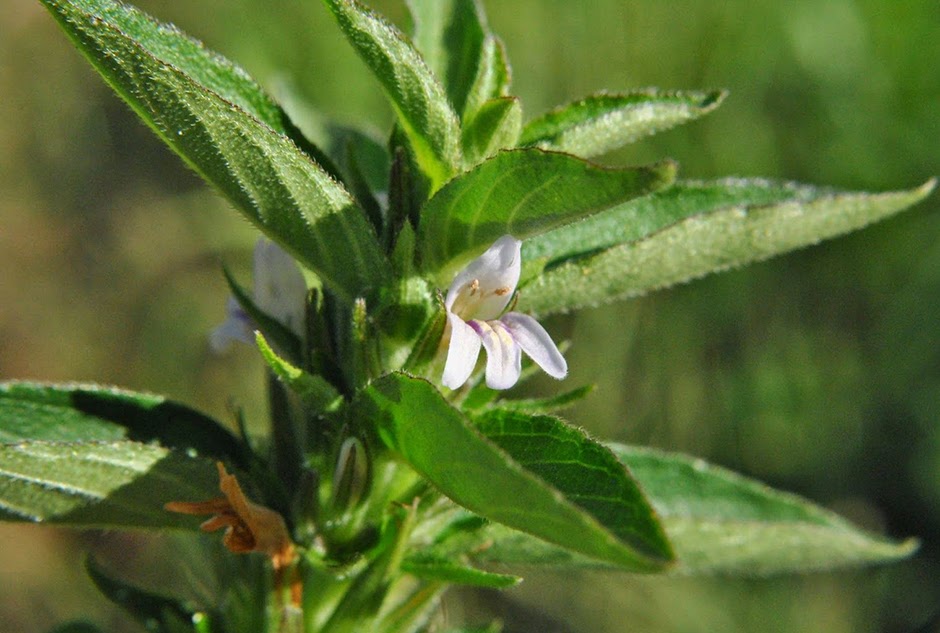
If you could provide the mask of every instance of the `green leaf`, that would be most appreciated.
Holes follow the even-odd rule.
[[[477,72],[468,94],[462,115],[463,121],[468,122],[474,118],[485,103],[490,100],[508,96],[511,84],[511,71],[504,46],[498,38],[488,34],[484,40]]]
[[[668,161],[645,167],[618,169],[606,169],[569,155],[532,149],[502,152],[454,179],[432,197],[423,211],[419,231],[419,246],[424,270],[439,271],[438,278],[447,280],[455,270],[507,233],[523,239],[551,230],[669,185],[675,177],[676,164]]]
[[[199,522],[190,517],[165,511],[163,505],[169,501],[210,499],[218,496],[217,476],[211,461],[154,445],[124,440],[89,442],[26,441],[0,445],[0,520],[42,522],[84,527],[135,528],[197,528]]]
[[[207,49],[203,43],[190,37],[171,25],[161,23],[134,7],[109,0],[42,0],[81,47],[96,37],[90,32],[96,29],[121,33],[133,40],[141,53],[172,66],[196,82],[280,133],[287,134],[283,111],[243,69],[222,56]],[[84,18],[89,24],[68,26],[65,21],[76,23]],[[88,29],[89,33],[80,33],[79,29]],[[102,57],[108,53],[100,48]]]
[[[442,80],[451,103],[457,112],[463,111],[469,89],[478,71],[485,38],[488,32],[482,6],[478,0],[406,0],[415,25],[414,43],[434,74]]]
[[[668,564],[672,556],[638,490],[634,486],[622,466],[610,467],[611,454],[575,430],[563,440],[572,442],[575,451],[583,451],[584,468],[573,467],[579,476],[588,475],[586,482],[565,482],[554,477],[550,468],[538,466],[537,456],[525,456],[524,463],[516,460],[478,432],[430,383],[401,374],[391,374],[377,380],[361,393],[356,402],[358,417],[376,428],[381,441],[452,500],[478,514],[589,556],[635,571],[655,571]],[[603,485],[603,498],[593,498],[584,483]],[[602,474],[591,474],[596,467]],[[559,462],[559,470],[567,468]]]
[[[389,153],[384,140],[379,140],[365,131],[330,122],[326,127],[330,138],[328,147],[349,179],[354,169],[359,171],[369,189],[376,192],[388,190],[390,160]]]
[[[466,164],[472,165],[492,156],[500,150],[515,147],[521,131],[522,112],[519,100],[513,97],[502,97],[486,101],[471,121],[465,124],[462,141]]]
[[[573,257],[596,253],[604,249],[650,236],[679,221],[694,216],[704,216],[714,211],[737,206],[762,206],[794,200],[810,200],[819,193],[814,188],[788,183],[775,183],[763,180],[726,179],[714,181],[677,181],[672,186],[629,201],[580,221],[533,237],[523,244],[523,261],[543,260],[551,266]]]
[[[245,217],[319,275],[340,297],[350,300],[370,288],[377,288],[386,278],[389,270],[375,235],[364,216],[345,189],[332,178],[271,123],[268,116],[231,104],[231,91],[215,92],[218,82],[203,81],[205,73],[188,74],[191,65],[177,66],[176,42],[155,46],[151,40],[155,28],[166,34],[170,27],[154,27],[148,19],[113,21],[110,16],[123,14],[116,3],[105,0],[42,0],[47,8],[105,79],[166,144],[179,154],[193,169],[227,196]]]
[[[424,556],[409,557],[404,560],[401,566],[402,571],[409,573],[421,579],[446,583],[497,589],[514,586],[523,580],[518,576],[489,572],[465,565],[460,564],[450,559]]]
[[[548,415],[533,415],[519,411],[493,410],[482,414],[474,419],[477,430],[509,455],[524,468],[562,493],[569,500],[587,512],[624,542],[654,558],[672,559],[671,547],[648,501],[630,474],[610,451],[578,429]]]
[[[912,540],[896,543],[860,530],[844,519],[798,496],[774,490],[756,481],[689,456],[615,444],[609,447],[631,471],[646,492],[657,511],[676,552],[677,564],[669,571],[679,575],[714,574],[757,576],[785,573],[802,573],[848,566],[889,562],[910,556],[918,545]],[[494,539],[492,547],[480,553],[477,560],[569,567],[598,567],[597,563],[498,526],[488,526],[485,536]]]
[[[7,444],[36,440],[52,442],[112,441],[125,439],[145,443],[159,442],[163,446],[197,454],[217,460],[226,460],[245,470],[252,459],[245,445],[215,421],[196,411],[160,396],[97,385],[66,384],[60,385],[23,382],[0,383],[0,443]]]
[[[543,274],[522,285],[519,310],[542,314],[564,311],[634,296],[793,250],[857,229],[890,216],[924,199],[935,187],[934,179],[912,190],[882,193],[839,193],[802,186],[773,184],[765,181],[728,181],[713,183],[683,183],[675,188],[614,210],[610,216],[590,219],[595,223],[551,236],[532,250],[555,257],[581,251],[584,255],[549,266]],[[627,242],[607,247],[610,242],[626,237]]]
[[[605,153],[642,138],[703,116],[718,107],[727,95],[725,91],[695,92],[669,92],[652,89],[622,94],[596,94],[549,112],[525,125],[520,145],[529,145],[590,157]]]
[[[295,366],[278,356],[265,339],[261,332],[256,332],[256,343],[261,354],[267,364],[278,378],[282,382],[298,395],[308,411],[315,412],[321,412],[335,407],[341,399],[340,395],[332,385],[320,376],[310,374]]]
[[[509,411],[521,411],[532,414],[553,413],[568,408],[585,397],[593,391],[595,385],[586,385],[556,395],[542,398],[522,399],[502,399],[490,405],[491,408]],[[464,401],[464,408],[470,408],[477,403]],[[481,406],[485,406],[490,403],[485,403]]]
[[[354,0],[324,0],[351,44],[380,81],[414,150],[418,163],[431,180],[432,188],[436,190],[454,174],[461,164],[459,122],[447,98],[444,89],[407,38],[381,17]]]
[[[111,601],[121,607],[148,630],[157,633],[199,633],[195,623],[208,618],[207,614],[201,612],[192,605],[178,599],[144,590],[112,577],[100,566],[92,556],[87,556],[85,565],[87,573],[97,588]]]
[[[839,516],[795,495],[774,490],[756,481],[685,455],[614,444],[610,447],[622,462],[629,466],[652,500],[674,542],[680,561],[678,572],[738,572],[760,574],[827,569],[843,565],[890,561],[908,557],[917,547],[913,540],[897,543],[866,533]]]

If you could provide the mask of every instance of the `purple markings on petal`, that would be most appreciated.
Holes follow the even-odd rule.
[[[521,355],[524,351],[548,374],[561,380],[567,373],[567,364],[547,332],[531,317],[517,313],[510,313],[500,316],[509,304],[519,279],[521,268],[521,242],[506,234],[455,276],[445,300],[451,338],[442,383],[449,388],[456,389],[463,385],[473,372],[481,343],[487,353],[486,386],[495,389],[508,389],[518,381],[521,371]]]
[[[290,329],[299,336],[303,336],[306,309],[307,289],[306,282],[298,265],[288,253],[275,243],[261,237],[256,244],[253,256],[253,302],[265,313]],[[210,348],[217,353],[225,352],[234,341],[255,345],[253,331],[257,326],[242,309],[234,297],[228,297],[226,321],[212,331],[209,338]]]
[[[222,353],[228,350],[233,342],[241,342],[249,344],[253,344],[254,339],[252,322],[249,316],[244,311],[234,297],[229,297],[226,305],[227,319],[211,332],[209,338],[210,347],[214,353]]]

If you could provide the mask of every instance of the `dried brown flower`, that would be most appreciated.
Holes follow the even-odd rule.
[[[296,549],[288,534],[284,518],[275,511],[249,501],[244,494],[235,476],[228,473],[221,462],[217,462],[220,482],[220,489],[224,496],[201,502],[170,502],[164,506],[168,511],[192,515],[214,515],[201,525],[201,529],[208,532],[226,528],[222,543],[234,553],[260,552],[271,558],[275,570],[279,571],[293,563],[296,557]]]

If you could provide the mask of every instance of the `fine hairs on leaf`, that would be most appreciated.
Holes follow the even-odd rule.
[[[476,255],[502,235],[509,234],[523,240],[565,225],[668,186],[675,179],[676,165],[670,161],[637,168],[605,169],[570,155],[535,149],[523,149],[500,153],[451,181],[430,200],[422,212],[418,238],[422,264],[425,270],[437,273],[439,277],[448,278],[472,256]]]
[[[765,576],[802,571],[816,571],[906,558],[918,549],[916,539],[894,542],[857,528],[844,519],[800,497],[774,490],[758,482],[689,456],[618,444],[608,444],[609,448],[637,479],[658,513],[677,555],[677,562],[667,573],[682,575],[715,574],[741,576]],[[533,565],[561,568],[613,568],[607,563],[591,559],[492,523],[479,538],[490,544],[474,557],[478,562]]]
[[[168,27],[161,29],[161,45],[148,48],[138,40],[149,37],[155,27],[135,14],[127,21],[119,5],[105,0],[43,0],[45,5],[113,88],[173,151],[177,152],[197,173],[220,190],[246,218],[317,273],[337,293],[351,298],[367,289],[379,287],[388,271],[374,231],[347,191],[285,137],[249,111],[233,107],[226,99],[228,92],[219,93],[201,81],[205,73],[218,82],[225,73],[243,76],[229,64],[192,74],[175,64],[178,48],[198,46],[186,37],[181,45],[166,36],[178,33]],[[332,247],[337,242],[348,245],[343,250]],[[138,21],[146,25],[141,36]]]
[[[461,163],[459,121],[440,83],[407,38],[382,18],[355,0],[324,0],[351,44],[374,73],[388,96],[402,127],[414,150],[419,164],[431,181],[433,190],[438,188],[453,175]]]
[[[600,244],[609,244],[604,225],[634,214],[639,219],[626,241],[581,254],[575,251],[523,286],[520,301],[524,309],[541,314],[575,309],[635,296],[694,279],[711,272],[742,266],[855,230],[906,209],[930,195],[937,182],[933,179],[912,190],[876,194],[842,193],[756,181],[735,181],[683,184],[637,202],[637,207],[612,209],[610,218],[594,216],[598,224],[585,232]],[[552,243],[548,235],[540,247],[550,255],[559,244],[564,249],[589,247],[590,241],[579,242],[575,234],[581,227],[559,230],[558,242]],[[563,236],[565,230],[573,232],[571,237]]]
[[[534,318],[626,299],[831,239],[895,215],[930,196],[936,180],[905,190],[865,193],[754,178],[677,180],[678,164],[669,158],[638,166],[600,165],[614,150],[705,116],[724,103],[726,91],[645,89],[595,93],[526,119],[503,42],[491,31],[482,0],[405,0],[404,32],[359,0],[325,0],[317,9],[337,28],[387,99],[394,120],[386,130],[328,121],[283,80],[284,108],[241,68],[179,30],[116,0],[38,0],[110,87],[159,138],[263,235],[251,293],[221,270],[233,297],[214,339],[253,341],[262,363],[267,413],[254,420],[251,394],[234,394],[238,435],[207,416],[162,396],[88,384],[0,383],[0,520],[90,529],[174,531],[179,556],[212,571],[203,605],[182,598],[179,586],[137,587],[133,568],[114,575],[89,556],[86,571],[103,594],[157,633],[499,631],[500,623],[478,628],[448,619],[440,598],[454,584],[489,592],[517,585],[527,566],[683,575],[771,576],[895,562],[912,555],[918,544],[867,531],[815,503],[684,454],[602,441],[554,414],[591,393],[552,322]],[[549,394],[516,391],[519,379],[543,371],[554,379],[577,378]],[[96,625],[79,620],[56,628],[59,633],[96,633]],[[637,415],[629,405],[620,426],[636,437]],[[600,338],[616,354],[618,323]],[[320,66],[324,81],[344,82],[343,75]]]
[[[380,440],[454,501],[490,519],[530,533],[563,546],[635,571],[653,571],[663,567],[672,560],[671,549],[646,501],[626,472],[614,469],[606,473],[605,483],[611,504],[620,504],[626,511],[621,514],[580,502],[581,491],[562,487],[577,482],[551,481],[511,453],[506,452],[483,436],[457,410],[451,409],[430,383],[401,374],[391,374],[373,383],[358,402],[362,417],[374,420]],[[575,444],[580,450],[592,455],[595,445],[572,429],[545,420],[553,429],[544,433],[547,440]],[[584,471],[602,467],[592,461],[585,464]],[[423,419],[436,419],[435,425],[421,425]]]
[[[696,92],[670,92],[651,89],[623,94],[598,94],[559,108],[527,123],[519,143],[524,146],[530,145],[590,157],[608,152],[639,139],[690,121],[707,114],[718,107],[727,95],[726,91]]]

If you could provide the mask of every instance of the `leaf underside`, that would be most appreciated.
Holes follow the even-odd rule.
[[[84,527],[169,528],[195,529],[199,522],[190,517],[168,512],[162,506],[171,501],[201,501],[219,496],[213,462],[161,447],[126,441],[72,442],[28,441],[0,446],[0,520],[52,523]]]
[[[164,511],[163,504],[169,501],[198,501],[218,496],[214,462],[222,459],[241,469],[251,468],[251,457],[242,443],[213,420],[185,406],[162,397],[103,386],[74,384],[56,385],[22,382],[0,383],[0,520],[45,522],[87,527],[195,528],[199,521]]]

